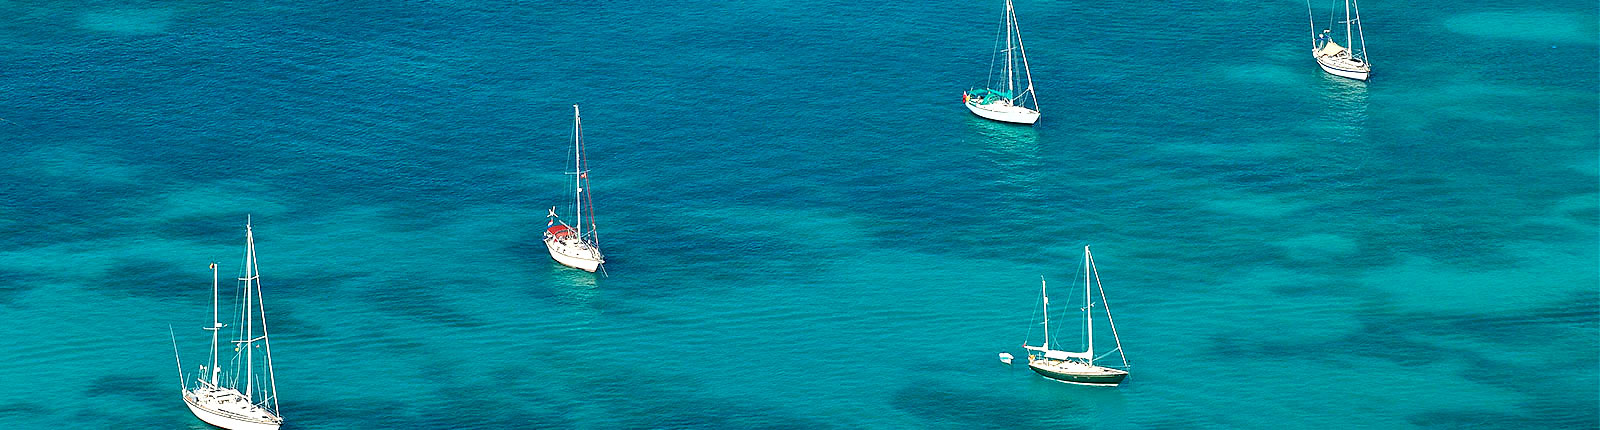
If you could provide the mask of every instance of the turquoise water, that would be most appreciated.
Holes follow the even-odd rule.
[[[0,42],[0,330],[0,428],[205,428],[180,401],[167,328],[174,327],[188,368],[205,354],[211,260],[232,272],[243,253],[242,222],[253,215],[286,428],[1281,428],[1593,428],[1600,424],[1600,46],[1594,2],[1367,4],[1363,11],[1375,78],[1364,84],[1325,76],[1310,59],[1302,2],[1109,4],[1019,1],[1017,9],[1044,116],[1035,128],[1000,125],[972,117],[956,98],[986,75],[1000,3],[891,4],[831,1],[708,4],[396,2],[296,5],[184,2],[7,4]],[[1034,316],[1040,275],[1065,289],[1091,243],[1134,374],[1120,389],[1060,385],[996,362],[995,352],[1019,353]],[[558,267],[538,242],[545,208],[567,201],[565,167],[572,103],[582,104],[607,278]]]

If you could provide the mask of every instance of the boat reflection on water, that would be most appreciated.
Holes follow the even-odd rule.
[[[598,283],[600,278],[591,273],[570,270],[561,265],[550,265],[550,278],[553,283],[552,289],[564,302],[587,306],[592,305],[599,292]]]
[[[1034,127],[1025,127],[982,119],[975,117],[969,117],[967,124],[976,134],[980,141],[984,142],[986,147],[1001,146],[1019,149],[1026,148],[1031,151],[1036,150],[1039,137],[1038,129]]]

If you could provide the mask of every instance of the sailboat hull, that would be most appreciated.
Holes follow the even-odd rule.
[[[1366,81],[1370,74],[1370,66],[1350,64],[1350,61],[1344,61],[1326,56],[1320,56],[1316,58],[1318,65],[1326,72],[1338,76],[1357,80]]]
[[[604,257],[586,243],[577,240],[547,236],[544,241],[551,257],[560,264],[589,272],[595,272],[604,261]]]
[[[1117,386],[1125,379],[1128,373],[1122,370],[1090,365],[1072,361],[1063,361],[1038,359],[1029,362],[1030,369],[1042,376],[1060,382],[1083,385],[1102,386]]]
[[[282,420],[268,417],[253,420],[246,415],[252,413],[261,414],[260,408],[253,408],[232,390],[218,391],[219,396],[204,396],[197,391],[185,392],[184,399],[187,406],[197,418],[213,426],[231,430],[279,430]]]
[[[996,121],[1019,124],[1032,125],[1039,119],[1040,113],[1036,111],[1022,107],[1008,104],[998,103],[981,104],[968,100],[965,105],[972,113],[980,117]]]

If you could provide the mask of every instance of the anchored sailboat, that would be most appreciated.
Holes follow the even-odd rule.
[[[1364,81],[1368,79],[1371,69],[1364,42],[1364,33],[1361,28],[1359,7],[1354,0],[1345,0],[1345,19],[1340,22],[1345,24],[1346,45],[1340,46],[1330,37],[1333,18],[1337,15],[1336,10],[1330,11],[1330,25],[1318,34],[1313,16],[1311,24],[1313,55],[1319,65],[1325,72],[1338,76]],[[1359,40],[1360,52],[1352,52],[1355,40]],[[1308,16],[1311,15],[1311,6],[1308,0]],[[1360,35],[1360,39],[1352,39],[1353,35]]]
[[[237,279],[241,282],[242,298],[239,330],[235,341],[235,356],[227,363],[218,362],[218,333],[226,326],[218,320],[217,264],[213,263],[209,266],[213,272],[213,324],[204,330],[212,332],[209,363],[201,367],[193,382],[183,378],[183,399],[196,417],[211,425],[232,430],[277,430],[283,422],[279,409],[264,312],[264,305],[261,299],[259,277],[252,230],[248,221],[246,227],[246,249],[243,276]],[[258,372],[254,356],[263,355],[265,366]],[[253,332],[258,321],[262,333],[258,338]]]
[[[544,234],[543,240],[552,258],[563,265],[594,273],[604,262],[604,257],[599,248],[597,234],[593,217],[593,207],[589,187],[589,181],[582,137],[581,122],[578,105],[574,105],[574,171],[570,173],[575,177],[575,195],[574,200],[575,222],[573,226],[559,219],[554,207],[549,210],[547,228]],[[584,212],[586,207],[590,213],[586,232],[584,221]]]
[[[1084,330],[1086,336],[1085,351],[1070,351],[1055,349],[1050,340],[1049,317],[1049,301],[1043,280],[1041,280],[1041,293],[1044,311],[1044,340],[1038,347],[1024,343],[1023,347],[1029,351],[1029,367],[1042,376],[1062,382],[1085,385],[1116,386],[1127,376],[1129,366],[1114,325],[1088,246],[1085,246],[1085,285],[1083,314]],[[1099,290],[1100,304],[1106,309],[1105,314],[1116,343],[1116,348],[1099,356],[1095,355],[1093,315],[1093,290]],[[1096,365],[1095,362],[1115,351],[1121,358],[1122,366],[1118,368]]]
[[[1006,0],[1003,36],[1005,40],[1005,48],[1001,51],[996,43],[997,49],[992,57],[989,81],[984,89],[970,89],[963,94],[964,105],[973,113],[981,117],[997,121],[1021,124],[1034,124],[1040,117],[1030,71],[1011,0]],[[994,82],[994,68],[1001,52],[1005,55],[1003,69],[1005,80],[1003,85]],[[1020,83],[1015,76],[1019,65],[1025,79]],[[1027,83],[1025,87],[1019,86],[1023,82]]]

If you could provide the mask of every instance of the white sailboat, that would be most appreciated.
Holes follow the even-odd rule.
[[[243,274],[240,278],[242,292],[242,308],[236,340],[232,341],[235,346],[235,356],[227,363],[218,362],[218,336],[224,325],[218,319],[217,263],[209,265],[213,272],[213,324],[204,330],[213,332],[209,363],[201,367],[193,382],[183,379],[183,399],[194,415],[208,424],[230,430],[276,430],[284,423],[279,410],[263,303],[261,299],[259,277],[252,229],[247,221],[246,232],[247,242]],[[254,357],[259,354],[263,356],[265,366],[258,371]],[[258,320],[262,334],[258,337],[254,333]]]
[[[996,43],[997,49],[992,57],[989,81],[984,89],[970,89],[963,94],[964,105],[974,114],[987,119],[1004,122],[1033,125],[1040,117],[1030,71],[1011,0],[1005,0],[1004,28],[1005,48],[1001,51]],[[1005,56],[1003,70],[1005,81],[1003,86],[994,81],[994,65],[1002,51]],[[1016,73],[1019,65],[1025,79],[1020,83],[1016,78]],[[1018,86],[1022,82],[1026,83],[1026,87]]]
[[[1120,384],[1127,375],[1129,366],[1114,325],[1088,246],[1085,246],[1085,286],[1083,314],[1084,332],[1086,338],[1084,351],[1069,351],[1058,349],[1050,342],[1049,313],[1049,301],[1043,280],[1041,278],[1041,290],[1044,312],[1044,341],[1038,346],[1029,345],[1025,342],[1023,347],[1029,351],[1029,367],[1040,375],[1057,381],[1082,385],[1113,386]],[[1093,314],[1093,290],[1099,290],[1100,304],[1105,310],[1105,315],[1116,343],[1116,349],[1097,356],[1095,352]],[[1098,365],[1094,363],[1115,351],[1121,357],[1122,367],[1116,368]]]
[[[1359,7],[1355,0],[1344,0],[1345,19],[1340,22],[1345,24],[1346,45],[1342,46],[1333,41],[1330,36],[1333,18],[1337,16],[1337,9],[1330,10],[1330,25],[1318,34],[1313,16],[1311,25],[1313,49],[1312,53],[1318,64],[1325,72],[1338,76],[1365,81],[1370,76],[1371,66],[1368,61],[1360,19]],[[1352,52],[1356,40],[1360,42],[1360,52]],[[1308,0],[1308,16],[1311,15],[1311,6]],[[1360,39],[1353,39],[1353,35],[1358,35]]]
[[[553,259],[564,265],[593,273],[604,264],[604,257],[598,246],[598,239],[593,216],[593,209],[582,138],[581,121],[578,105],[574,105],[574,171],[570,173],[575,177],[575,192],[574,203],[575,221],[572,226],[559,219],[554,207],[549,210],[547,227],[542,240]],[[590,213],[586,232],[584,221],[585,207]]]

